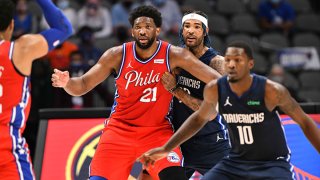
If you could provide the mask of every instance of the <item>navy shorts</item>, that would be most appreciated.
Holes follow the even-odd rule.
[[[213,168],[205,174],[202,180],[211,180],[215,179],[222,180],[238,180],[242,179],[259,180],[289,180],[295,179],[293,170],[293,166],[288,162],[284,160],[266,161],[250,161],[238,160],[230,159],[229,157],[225,157]]]
[[[197,171],[201,174],[203,175],[219,162],[223,157],[227,156],[230,150],[230,148],[229,141],[224,139],[217,141],[219,142],[213,141],[207,141],[205,137],[204,139],[203,137],[201,138],[192,138],[181,146],[181,150],[184,156],[183,167],[185,167],[187,177],[191,177],[194,172]]]

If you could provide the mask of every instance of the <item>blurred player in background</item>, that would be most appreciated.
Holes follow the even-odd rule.
[[[50,50],[60,44],[70,36],[72,32],[72,28],[69,21],[66,18],[55,6],[50,0],[37,0],[38,4],[42,9],[50,28],[38,34],[29,34],[23,35],[14,41],[10,41],[14,27],[14,22],[13,18],[15,6],[12,0],[0,0],[0,5],[1,9],[0,14],[0,158],[0,177],[6,179],[23,179],[27,180],[35,178],[28,147],[26,140],[22,136],[29,113],[31,100],[30,95],[30,76],[32,64],[34,60],[43,56]]]
[[[185,142],[180,146],[184,158],[183,167],[185,168],[187,177],[190,178],[195,171],[197,171],[203,175],[215,165],[220,160],[229,153],[230,147],[228,138],[226,122],[221,115],[217,115],[215,119],[211,119],[197,134]],[[182,27],[180,31],[180,36],[183,46],[191,52],[202,62],[216,70],[222,75],[224,72],[224,58],[218,54],[216,50],[211,47],[210,38],[209,39],[208,19],[206,14],[200,11],[192,11],[185,14],[182,19]],[[171,92],[175,97],[173,100],[173,118],[172,122],[174,126],[175,131],[177,131],[183,123],[194,111],[198,110],[203,99],[203,91],[206,84],[183,69],[177,72],[176,79],[170,74],[166,73],[162,78],[162,82],[167,90],[175,88],[175,90]]]

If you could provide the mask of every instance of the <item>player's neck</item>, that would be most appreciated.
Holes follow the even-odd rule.
[[[9,35],[5,33],[5,30],[4,32],[0,32],[0,41],[5,40],[5,41],[9,41],[11,39],[7,36]]]
[[[231,90],[239,97],[243,95],[243,94],[249,90],[252,84],[253,77],[250,75],[248,76],[246,76],[242,79],[234,83],[229,83]]]
[[[139,59],[144,60],[146,60],[150,58],[156,51],[160,42],[156,40],[155,41],[148,49],[145,49],[139,48],[136,44],[135,48],[136,54],[137,55]]]
[[[198,58],[200,58],[204,53],[205,55],[205,53],[208,49],[208,47],[207,47],[202,44],[202,45],[192,48],[188,47],[189,51],[190,51]]]
[[[5,40],[3,33],[0,33],[0,41]]]

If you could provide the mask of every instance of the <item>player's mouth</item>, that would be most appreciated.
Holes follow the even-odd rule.
[[[148,39],[146,38],[141,38],[140,37],[139,42],[143,44],[148,43]]]
[[[229,76],[236,76],[237,74],[237,72],[235,71],[230,71],[228,72]]]
[[[186,40],[188,42],[192,42],[196,41],[196,38],[194,37],[187,37]]]

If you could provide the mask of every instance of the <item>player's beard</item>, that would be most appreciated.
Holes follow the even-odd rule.
[[[229,83],[237,83],[239,80],[240,79],[232,78],[228,77],[227,79]]]
[[[136,43],[139,48],[144,49],[148,49],[150,46],[151,48],[151,46],[155,40],[155,36],[154,36],[149,39],[148,40],[147,44],[144,45],[139,42],[139,39],[135,38],[134,38]]]
[[[194,43],[190,44],[191,43],[187,43],[187,39],[185,36],[184,41],[186,46],[191,49],[195,49],[199,47],[203,44],[204,40],[204,38],[200,39],[202,38],[196,38]]]

